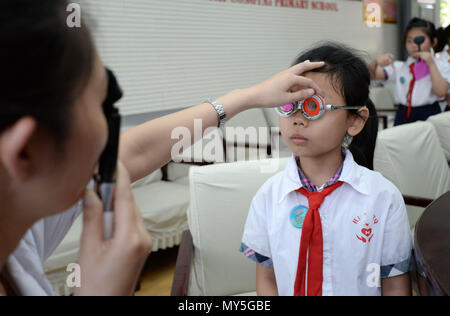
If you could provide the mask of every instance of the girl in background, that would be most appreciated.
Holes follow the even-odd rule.
[[[445,28],[440,27],[437,31],[438,43],[435,48],[437,59],[443,69],[445,69],[443,72],[444,75],[450,75],[450,56],[449,52],[450,48],[449,44],[450,40],[450,25]],[[450,87],[446,97],[446,100],[440,103],[443,111],[450,111]],[[450,77],[446,77],[447,82],[450,82]]]
[[[369,67],[372,80],[383,81],[391,80],[395,82],[396,90],[395,98],[396,102],[399,106],[397,112],[395,120],[395,126],[421,120],[425,121],[428,117],[442,112],[439,102],[445,99],[449,86],[446,78],[450,78],[450,74],[447,74],[448,70],[439,62],[438,63],[431,49],[437,44],[437,36],[435,27],[433,23],[417,18],[413,18],[409,23],[405,33],[404,44],[409,55],[408,59],[404,62],[398,61],[393,62],[393,54],[386,54],[376,57]],[[419,46],[417,43],[421,38],[423,42]]]

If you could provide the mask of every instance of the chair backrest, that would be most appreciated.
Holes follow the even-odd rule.
[[[280,117],[277,113],[274,108],[264,108],[263,111],[267,121],[268,121],[269,126],[274,127],[279,127],[280,125]]]
[[[441,147],[442,147],[448,161],[450,162],[450,111],[438,115],[430,116],[428,119],[429,122],[432,123],[435,128],[440,141]]]
[[[384,109],[394,109],[394,103],[395,103],[391,93],[387,88],[383,87],[372,87],[374,88],[370,88],[370,98],[373,102],[374,103],[377,110]]]
[[[437,198],[450,189],[450,171],[444,154],[434,127],[429,122],[415,122],[417,123],[408,124],[381,131],[378,136],[374,160],[374,167],[398,187],[403,194],[433,199]]]
[[[244,161],[227,164],[219,164],[201,167],[191,167],[190,172],[190,180],[191,202],[188,212],[188,221],[194,244],[194,254],[191,269],[188,293],[190,295],[227,296],[256,291],[256,265],[239,252],[241,241],[246,220],[253,196],[267,179],[284,168],[289,158],[255,161]]]
[[[450,171],[444,154],[441,147],[435,130],[431,123],[425,122],[417,122],[384,130],[379,133],[374,158],[374,168],[393,183],[405,195],[433,199],[437,198],[450,189]],[[423,210],[422,208],[407,206],[409,219],[412,229],[415,225]]]
[[[205,132],[199,135],[195,134],[194,137],[194,144],[191,145],[191,136],[190,132],[182,127],[180,127],[180,134],[175,133],[173,136],[174,138],[178,137],[180,139],[173,148],[172,158],[174,162],[189,162],[200,163],[204,162],[213,163],[221,163],[226,161],[223,142],[224,138],[223,133],[220,129],[216,128],[208,133]],[[199,123],[200,128],[196,128],[201,132],[202,127]],[[194,132],[198,134],[198,131]]]
[[[224,133],[224,137],[227,142],[226,153],[226,162],[232,162],[246,160],[254,160],[268,158],[264,151],[271,142],[270,135],[270,127],[262,109],[252,109],[240,113],[228,121]],[[258,145],[264,148],[263,149],[260,154],[257,149]],[[246,144],[250,146],[254,149],[245,149]],[[234,147],[235,142],[238,148]]]

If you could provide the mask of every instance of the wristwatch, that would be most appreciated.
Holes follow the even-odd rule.
[[[216,111],[218,115],[218,122],[219,120],[218,126],[219,128],[223,128],[225,125],[227,120],[225,111],[223,107],[220,103],[217,102],[217,100],[211,98],[211,99],[206,100],[205,102],[209,103],[213,106]]]

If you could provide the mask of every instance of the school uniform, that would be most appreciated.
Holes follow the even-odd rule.
[[[442,69],[441,73],[445,80],[450,84],[450,56],[448,53],[448,46],[446,46],[444,50],[441,53],[437,54],[437,58],[436,60],[439,66],[437,68]],[[444,100],[440,102],[441,107],[443,112],[449,110],[448,103],[447,105],[447,100]],[[449,85],[448,93],[450,93],[450,87]]]
[[[410,123],[421,120],[425,121],[430,116],[438,114],[442,112],[440,104],[443,100],[434,94],[432,87],[432,83],[429,69],[424,60],[419,62],[411,56],[405,62],[397,61],[387,67],[383,68],[385,75],[385,79],[395,81],[396,89],[395,100],[399,107],[397,113],[395,121],[395,126],[407,123]],[[438,60],[433,56],[436,65],[444,79],[450,78],[450,68],[446,68],[443,63]]]
[[[240,250],[245,256],[259,264],[274,269],[279,295],[290,296],[294,294],[297,284],[297,274],[302,250],[300,246],[303,229],[295,226],[291,220],[291,212],[299,208],[308,209],[309,199],[304,195],[299,193],[299,188],[319,192],[337,184],[342,184],[326,197],[319,209],[323,242],[323,280],[321,284],[321,295],[361,295],[376,296],[381,294],[378,279],[400,275],[410,271],[412,256],[412,241],[408,219],[402,196],[398,189],[380,174],[356,164],[350,151],[346,150],[344,163],[334,176],[321,188],[316,188],[298,168],[295,157],[292,157],[285,170],[270,178],[259,190],[252,201],[243,236]]]

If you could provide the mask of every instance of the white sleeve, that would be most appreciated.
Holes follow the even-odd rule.
[[[382,68],[384,72],[386,77],[385,80],[388,81],[396,81],[396,77],[399,69],[403,66],[403,62],[399,61],[395,61],[393,64]]]
[[[440,73],[445,80],[450,84],[450,64],[447,59],[446,61],[444,58],[439,58],[434,60]]]
[[[388,66],[383,68],[383,70],[385,74],[385,80],[387,81],[391,81],[395,79],[395,70],[393,66],[391,65]]]
[[[269,258],[272,258],[269,241],[267,221],[269,220],[267,213],[266,200],[262,192],[258,192],[254,198],[252,202],[246,223],[242,240],[242,243],[246,245],[246,246],[259,254]]]
[[[81,200],[74,207],[60,214],[45,218],[36,224],[36,231],[40,231],[40,237],[35,234],[36,244],[39,248],[38,251],[41,257],[42,262],[46,261],[60,244],[66,236],[75,221],[82,212],[83,208]]]
[[[383,266],[397,265],[401,263],[409,262],[411,260],[412,250],[412,239],[410,227],[405,205],[401,194],[399,191],[394,194],[394,200],[390,208],[386,222],[384,233],[384,242],[382,251],[381,264]]]

